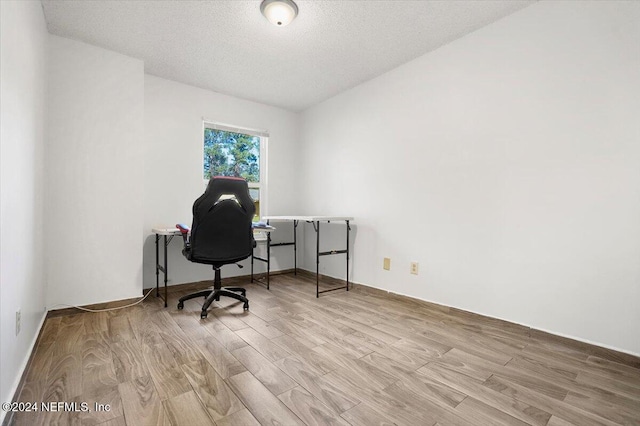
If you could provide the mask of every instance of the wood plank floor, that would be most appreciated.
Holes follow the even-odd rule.
[[[16,413],[7,417],[8,423],[18,425],[56,424],[61,425],[365,425],[640,425],[640,359],[612,351],[551,336],[516,325],[359,286],[348,293],[342,290],[315,298],[315,281],[303,276],[281,275],[272,277],[271,290],[239,280],[226,281],[224,285],[245,285],[251,311],[244,312],[241,304],[226,298],[212,305],[208,319],[200,320],[201,299],[187,301],[184,310],[176,310],[177,298],[204,285],[180,286],[170,293],[169,309],[152,295],[140,305],[111,312],[70,314],[47,319],[23,382],[19,401],[87,403],[89,410]],[[95,404],[109,405],[110,410],[95,411]]]

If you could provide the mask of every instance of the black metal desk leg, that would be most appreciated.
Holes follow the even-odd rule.
[[[271,233],[267,231],[267,290],[269,290],[270,284],[270,257],[271,237]]]
[[[167,248],[168,244],[166,235],[164,235],[164,282],[165,290],[164,305],[165,309],[168,305],[167,304],[167,281],[168,271],[167,252]]]
[[[349,239],[349,235],[350,229],[349,220],[347,220],[346,223],[346,237],[347,235],[346,242],[346,291],[349,291]]]
[[[314,223],[314,228],[316,232],[316,296],[318,299],[319,295],[319,269],[320,255],[319,248],[320,242],[319,244],[320,236],[320,222],[318,221]]]
[[[156,297],[159,297],[159,241],[160,237],[157,233],[155,236],[155,245],[156,265]]]
[[[298,222],[299,221],[295,220],[293,221],[294,227],[294,275],[297,275],[297,230]]]

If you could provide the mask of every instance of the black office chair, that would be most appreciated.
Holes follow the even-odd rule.
[[[183,309],[184,301],[202,296],[206,298],[201,310],[201,318],[207,318],[207,309],[214,300],[219,302],[220,296],[226,296],[244,302],[244,310],[250,309],[245,288],[235,287],[221,287],[221,276],[220,269],[223,265],[236,263],[250,256],[255,245],[252,228],[252,222],[255,211],[255,207],[250,195],[246,180],[234,177],[212,177],[205,191],[193,204],[193,220],[189,236],[189,227],[182,224],[175,225],[181,231],[184,242],[183,255],[192,262],[212,265],[215,272],[214,287],[179,298],[178,309]]]

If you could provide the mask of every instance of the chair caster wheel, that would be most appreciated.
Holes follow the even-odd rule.
[[[206,311],[202,311],[200,316],[202,320],[203,319],[206,319],[208,314]]]
[[[179,310],[182,310],[184,308],[184,304],[183,302],[179,302],[177,306],[178,311]]]
[[[247,302],[245,302],[243,306],[243,309],[246,311],[250,310],[249,309],[249,303]]]

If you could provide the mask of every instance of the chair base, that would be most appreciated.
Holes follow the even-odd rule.
[[[213,301],[219,301],[221,296],[229,297],[237,300],[243,302],[243,310],[249,310],[249,301],[246,297],[246,289],[239,287],[221,287],[220,269],[214,266],[215,273],[214,286],[206,290],[200,291],[184,296],[180,298],[177,307],[180,311],[184,306],[184,301],[200,297],[205,297],[206,299],[202,307],[201,314],[202,319],[206,318],[208,314],[207,311]]]

